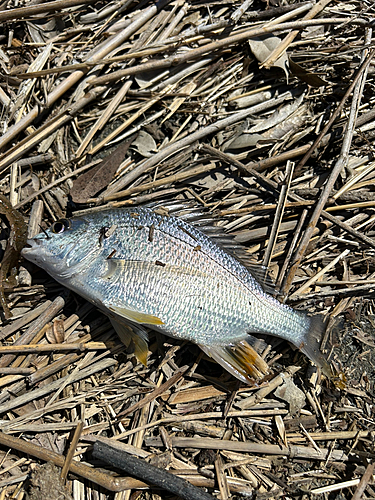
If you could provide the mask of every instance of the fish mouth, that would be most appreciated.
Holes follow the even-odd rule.
[[[28,239],[25,246],[22,250],[21,254],[24,255],[32,252],[39,248],[40,244],[40,241],[38,240],[32,239]]]

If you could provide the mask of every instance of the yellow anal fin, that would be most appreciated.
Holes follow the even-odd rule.
[[[244,340],[233,346],[229,348],[232,355],[238,360],[239,364],[249,371],[249,375],[259,377],[264,376],[268,371],[268,364],[260,356],[253,347],[252,347]]]
[[[227,346],[208,346],[200,345],[200,348],[233,375],[240,380],[246,383],[250,383],[263,377],[268,373],[268,365],[260,356],[253,347],[250,346],[244,339],[238,342]]]
[[[147,366],[148,345],[147,338],[147,332],[143,328],[123,323],[117,321],[112,318],[110,318],[112,325],[122,342],[128,347],[132,342],[134,345],[134,353],[137,358],[143,365]]]
[[[125,307],[109,306],[109,309],[115,313],[119,316],[127,320],[137,323],[142,324],[158,325],[162,325],[165,323],[161,319],[156,316],[132,310]]]

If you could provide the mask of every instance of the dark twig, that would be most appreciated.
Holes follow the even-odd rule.
[[[140,487],[144,487],[145,485],[130,478],[115,478],[96,469],[78,461],[72,460],[69,465],[69,469],[72,473],[85,478],[111,491],[120,491]],[[9,435],[0,431],[0,444],[8,448],[20,451],[26,455],[36,457],[47,462],[51,462],[60,467],[64,467],[65,457],[48,449]]]
[[[94,457],[101,460],[114,467],[118,468],[135,477],[142,480],[171,492],[179,496],[185,500],[214,500],[213,496],[194,486],[187,481],[155,466],[135,457],[128,453],[106,443],[97,440],[94,446],[93,453]]]

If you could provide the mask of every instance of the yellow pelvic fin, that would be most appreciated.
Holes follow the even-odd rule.
[[[141,324],[160,325],[165,324],[162,320],[156,316],[136,311],[123,307],[113,306],[109,306],[109,309],[117,314],[123,318],[133,322]]]
[[[137,358],[143,365],[147,366],[148,343],[147,342],[147,332],[142,328],[135,325],[128,325],[110,318],[112,325],[122,342],[123,342],[128,348],[132,341],[134,345],[134,353]]]
[[[147,366],[147,359],[148,349],[147,342],[144,346],[144,341],[141,339],[133,339],[134,343],[134,353],[137,359],[145,366]]]

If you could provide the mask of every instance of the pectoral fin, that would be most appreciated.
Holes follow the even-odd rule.
[[[160,325],[165,324],[162,320],[156,316],[136,311],[125,307],[112,306],[107,307],[112,311],[126,320],[141,324]]]
[[[118,275],[118,273],[122,273],[127,263],[127,261],[123,259],[107,258],[106,262],[107,262],[108,267],[107,271],[104,275],[100,276],[104,279],[110,280]]]
[[[121,340],[127,347],[133,342],[134,346],[134,353],[137,358],[143,365],[147,366],[148,343],[147,332],[141,327],[134,325],[128,325],[124,323],[117,321],[111,317],[110,319],[113,327]]]
[[[254,348],[249,345],[246,340],[240,340],[242,341],[225,346],[218,345],[210,346],[199,345],[200,348],[233,375],[245,383],[254,382],[254,380],[262,378],[268,371],[268,365],[259,355]]]

